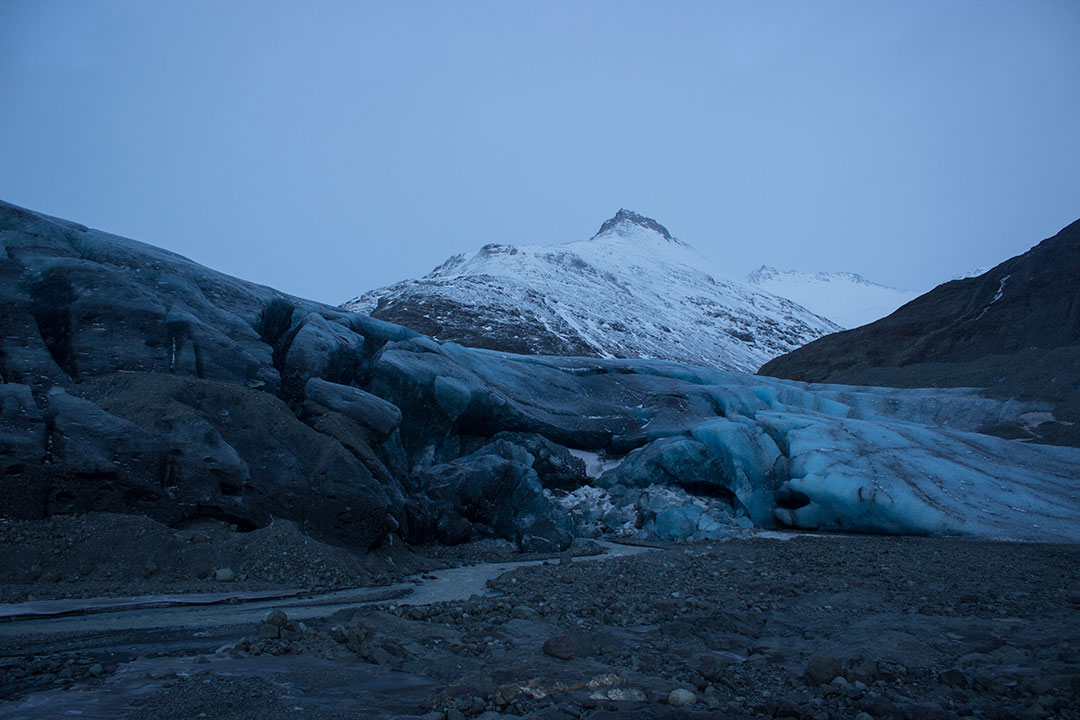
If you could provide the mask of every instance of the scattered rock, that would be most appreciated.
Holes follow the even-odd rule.
[[[223,568],[217,569],[214,574],[215,580],[221,582],[232,582],[237,578],[232,568]]]
[[[543,645],[543,652],[548,655],[563,660],[569,660],[573,658],[575,654],[575,649],[573,641],[571,637],[565,634],[560,634],[548,638]]]
[[[520,684],[512,683],[508,683],[500,686],[497,690],[495,696],[495,700],[498,705],[503,706],[507,705],[516,697],[520,694],[521,690]]]
[[[261,623],[258,628],[258,637],[265,639],[275,639],[280,637],[281,632],[281,628],[276,625],[268,623]]]
[[[671,691],[667,699],[668,704],[674,706],[683,706],[690,705],[696,702],[697,698],[695,694],[688,690],[679,688]]]
[[[381,665],[389,664],[394,658],[392,654],[382,647],[374,647],[367,655],[370,660],[375,663]]]
[[[722,680],[726,677],[731,666],[736,661],[731,657],[713,653],[709,653],[701,657],[698,662],[697,669],[698,673],[706,680],[710,682],[718,682]]]
[[[948,720],[948,714],[941,705],[935,702],[918,702],[905,705],[902,708],[902,716],[903,720]]]
[[[892,718],[896,716],[898,712],[895,704],[886,698],[879,695],[875,695],[865,699],[860,705],[861,709],[870,715],[874,718]]]
[[[513,608],[510,616],[516,619],[531,620],[536,620],[540,618],[540,614],[535,610],[527,606],[519,605]]]
[[[810,685],[815,686],[830,683],[842,673],[842,667],[839,661],[832,656],[819,654],[811,657],[803,674],[803,679]]]
[[[953,668],[939,673],[939,680],[941,683],[954,688],[962,688],[966,689],[970,684],[966,675],[959,669]]]

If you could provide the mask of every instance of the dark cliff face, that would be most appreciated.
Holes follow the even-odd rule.
[[[813,382],[894,386],[983,387],[998,395],[1050,400],[1058,406],[1058,420],[1075,423],[1080,417],[1080,220],[1021,255],[1002,263],[981,276],[945,283],[872,324],[822,338],[764,365],[758,374]],[[1048,422],[1031,439],[1080,445],[1080,427]]]

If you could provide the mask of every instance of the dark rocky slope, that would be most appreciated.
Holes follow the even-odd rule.
[[[1045,415],[1042,423],[1008,423],[997,429],[1002,434],[1056,444],[1080,445],[1080,220],[1021,255],[1002,263],[981,276],[948,282],[908,303],[889,316],[866,326],[827,336],[765,364],[759,371],[762,375],[813,382],[900,387],[981,387],[998,396],[1045,400],[1053,403],[1055,420]]]
[[[144,514],[175,527],[206,517],[226,520],[242,529],[264,528],[273,516],[296,522],[303,532],[365,551],[394,533],[410,542],[458,543],[480,535],[508,538],[527,551],[566,547],[574,534],[627,533],[671,539],[720,537],[747,525],[1043,539],[1075,538],[1080,456],[1072,448],[1028,447],[974,433],[1042,407],[988,400],[966,391],[930,392],[806,388],[800,384],[664,362],[512,356],[444,344],[395,325],[292,297],[211,271],[170,252],[0,203],[0,492],[3,516],[26,519],[90,511]]]
[[[404,502],[402,461],[384,446],[400,414],[385,402],[344,387],[330,406],[306,399],[305,386],[314,377],[345,383],[355,380],[362,364],[384,342],[413,333],[357,316],[349,316],[208,270],[170,252],[0,203],[0,294],[5,312],[0,317],[0,462],[5,514],[19,518],[95,510],[144,513],[170,524],[205,516],[220,517],[247,529],[265,525],[272,514],[297,520],[310,532],[368,548],[395,528]],[[349,416],[349,402],[373,407],[360,422]]]

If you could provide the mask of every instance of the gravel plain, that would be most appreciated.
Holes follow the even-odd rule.
[[[0,718],[41,717],[77,709],[85,717],[176,718],[409,718],[518,717],[564,719],[712,717],[749,718],[1080,718],[1080,546],[979,542],[955,539],[804,535],[668,546],[631,557],[574,563],[569,555],[513,570],[490,582],[487,594],[460,601],[415,605],[393,600],[360,606],[303,622],[273,613],[263,623],[183,632],[167,629],[35,637],[31,627],[11,641],[0,663]],[[507,559],[507,548],[483,543],[424,556],[422,548],[388,550],[383,557],[339,561],[342,573],[355,561],[371,582],[371,562],[423,575],[445,565]],[[5,585],[6,597],[44,596],[53,588],[81,592],[79,584],[41,577]],[[276,576],[256,574],[235,555],[246,582],[274,587]]]

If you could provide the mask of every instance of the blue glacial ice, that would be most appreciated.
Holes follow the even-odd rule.
[[[372,391],[383,396],[432,394],[431,406],[443,409],[449,437],[464,430],[481,434],[496,430],[537,434],[579,452],[593,471],[587,485],[573,493],[548,491],[550,498],[569,510],[579,534],[614,533],[672,539],[721,537],[748,525],[851,532],[956,535],[1036,541],[1080,541],[1080,449],[1027,444],[982,434],[978,431],[1044,408],[1040,405],[986,397],[972,389],[899,389],[813,385],[664,362],[517,356],[413,340],[390,343],[376,360]],[[434,447],[413,457],[436,457],[439,452],[431,425],[415,436]]]

